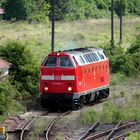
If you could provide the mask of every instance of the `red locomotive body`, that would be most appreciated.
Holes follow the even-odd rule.
[[[54,106],[69,106],[75,108],[77,108],[81,106],[85,103],[87,103],[93,101],[98,101],[103,98],[107,98],[109,94],[109,60],[105,55],[102,48],[92,48],[88,47],[90,48],[81,48],[59,52],[54,52],[49,54],[45,59],[41,65],[40,72],[40,85],[41,103],[42,107],[46,107],[46,108]]]

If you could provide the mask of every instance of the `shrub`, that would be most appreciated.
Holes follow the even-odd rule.
[[[46,20],[47,16],[48,18],[49,8],[49,4],[47,4],[45,0],[35,0],[37,1],[31,0],[7,0],[2,2],[2,5],[6,12],[3,16],[4,19],[9,20],[13,20],[14,18],[14,22],[16,20],[20,20],[37,21],[42,21]]]
[[[36,95],[36,94],[38,91],[39,72],[39,66],[37,62],[33,56],[33,55],[30,50],[28,50],[25,46],[27,45],[24,45],[18,42],[9,42],[5,45],[0,47],[0,57],[1,57],[7,60],[13,64],[11,65],[13,65],[11,69],[10,74],[12,81],[12,85],[13,83],[21,94],[25,91],[29,92],[32,95]]]
[[[80,122],[83,124],[89,124],[89,123],[97,121],[97,112],[95,110],[91,109],[83,113],[81,113],[80,118]]]
[[[140,52],[140,36],[139,34],[136,38],[136,40],[131,44],[130,49],[129,47],[127,52],[131,54],[134,54]]]
[[[21,105],[19,104],[18,100],[14,100],[17,99],[17,95],[19,97],[20,95],[18,91],[16,90],[15,86],[11,85],[11,84],[8,79],[7,80],[1,81],[0,82],[0,122],[2,118],[3,120],[3,117],[9,115],[11,113],[13,113],[19,110],[23,109]]]
[[[122,73],[118,72],[119,73],[111,74],[111,76],[110,81],[111,85],[115,85],[121,81],[125,79],[126,76]]]
[[[124,50],[122,47],[118,46],[115,45],[113,49],[109,44],[108,46],[108,44],[104,46],[100,46],[103,48],[104,48],[105,52],[107,53],[107,55],[110,59],[110,67],[111,73],[116,74],[116,73],[120,73],[122,75],[131,77],[129,76],[135,76],[139,73],[140,69],[140,58],[139,45],[140,47],[139,42],[139,35],[137,38],[128,50]],[[120,76],[119,74],[118,76]]]
[[[100,112],[100,117],[99,117],[101,121],[105,122],[116,123],[118,123],[121,119],[122,121],[122,117],[123,115],[120,109],[119,110],[120,107],[110,102],[106,102],[108,103],[105,103],[102,110],[104,111]]]

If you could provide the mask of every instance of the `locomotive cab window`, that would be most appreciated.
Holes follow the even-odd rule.
[[[73,65],[70,58],[68,57],[60,57],[60,67],[73,67]]]
[[[44,63],[44,66],[47,67],[56,67],[57,63],[57,57],[53,56],[49,56]]]

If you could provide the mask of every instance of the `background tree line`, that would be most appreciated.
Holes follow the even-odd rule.
[[[110,17],[111,4],[111,0],[55,0],[55,18],[58,20],[72,20],[94,18]],[[1,0],[0,5],[0,6],[4,8],[6,13],[3,15],[3,19],[10,20],[19,20],[38,21],[44,21],[50,17],[51,17],[51,10],[52,0]],[[140,15],[140,1],[138,0],[123,0],[123,15]],[[114,9],[115,13],[119,16],[120,12],[120,0],[114,0]]]

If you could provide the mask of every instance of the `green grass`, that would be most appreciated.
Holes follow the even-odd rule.
[[[56,22],[55,39],[55,50],[67,49],[71,48],[89,46],[99,46],[110,42],[110,19],[101,19],[97,20],[93,19],[93,20],[78,21],[68,22]],[[43,61],[42,60],[46,54],[47,53],[51,50],[51,23],[41,24],[29,24],[26,22],[12,22],[0,21],[1,26],[0,27],[0,44],[5,44],[7,41],[12,40],[17,40],[27,44],[27,48],[28,46],[35,54],[39,61]],[[133,19],[124,18],[123,25],[123,44],[121,44],[125,47],[129,47],[132,42],[137,34],[140,34],[140,24],[139,26],[140,19],[138,18],[131,18]],[[119,19],[115,19],[115,42],[118,43],[119,41]]]
[[[43,137],[44,139],[44,133],[43,133],[46,128],[46,127],[48,123],[48,122],[47,118],[40,118],[36,120],[35,120],[34,124],[33,122],[32,130],[29,136],[30,140],[40,139],[40,137]]]
[[[127,138],[127,140],[140,140],[140,132],[136,133],[130,133],[130,134]]]
[[[80,122],[83,124],[89,124],[96,121],[111,123],[118,123],[120,121],[135,121],[140,120],[140,108],[139,110],[140,102],[140,92],[138,92],[131,96],[131,100],[125,99],[126,97],[127,99],[129,94],[127,94],[127,98],[125,94],[125,96],[121,96],[121,99],[124,97],[123,103],[122,100],[116,99],[108,102],[104,103],[102,109],[100,110],[90,109],[85,111],[81,113],[79,119],[80,117]]]

